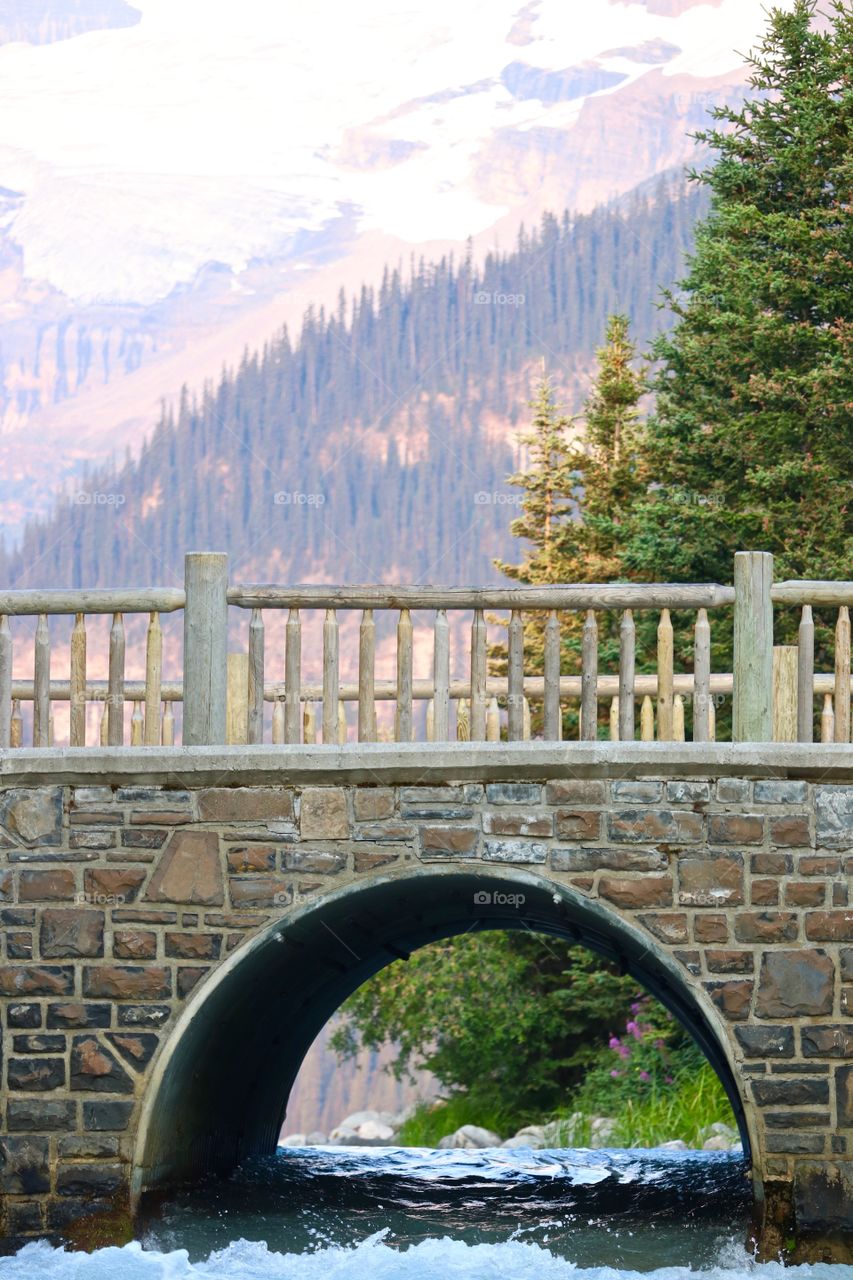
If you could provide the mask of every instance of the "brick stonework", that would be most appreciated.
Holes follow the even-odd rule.
[[[106,1209],[126,1195],[140,1109],[157,1057],[185,1003],[203,999],[209,974],[244,941],[342,886],[445,867],[505,874],[515,866],[592,900],[648,935],[650,948],[669,957],[727,1045],[750,1124],[756,1181],[796,1208],[798,1229],[819,1231],[827,1196],[853,1229],[851,1198],[838,1192],[853,1181],[847,1143],[853,1143],[853,908],[846,905],[853,858],[853,787],[771,779],[551,780],[480,784],[166,789],[154,786],[6,788],[0,798],[0,984],[4,1094],[0,1148],[1,1227],[10,1238],[63,1230],[93,1209]]]

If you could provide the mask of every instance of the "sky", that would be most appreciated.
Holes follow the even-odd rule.
[[[322,228],[346,208],[356,209],[360,224],[416,243],[431,238],[463,238],[492,225],[501,211],[477,196],[469,177],[484,143],[500,128],[572,128],[582,101],[548,104],[515,98],[500,81],[501,70],[513,60],[555,70],[590,62],[631,77],[648,74],[650,66],[611,52],[659,39],[678,47],[664,74],[718,75],[739,65],[763,28],[763,0],[721,0],[720,5],[700,4],[677,18],[653,17],[642,4],[594,0],[540,0],[527,43],[517,43],[518,0],[431,0],[427,5],[385,0],[297,5],[261,0],[132,0],[143,16],[136,27],[94,32],[49,45],[8,44],[0,48],[0,185],[23,194],[2,215],[7,232],[23,249],[25,274],[82,301],[155,301],[213,259],[239,270],[254,257],[283,253],[297,231]]]

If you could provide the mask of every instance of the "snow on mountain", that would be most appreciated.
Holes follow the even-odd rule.
[[[270,0],[138,0],[143,19],[131,28],[93,32],[46,46],[11,44],[0,48],[0,108],[5,124],[0,166],[5,184],[25,193],[9,232],[23,250],[24,271],[79,302],[154,302],[213,259],[240,271],[254,258],[281,255],[299,229],[316,229],[331,221],[344,203],[360,210],[360,224],[415,243],[480,233],[508,211],[475,193],[470,180],[479,155],[497,131],[572,130],[589,95],[620,92],[658,66],[665,76],[713,77],[736,69],[761,28],[763,0],[723,0],[717,5],[586,3],[582,9],[558,0],[528,6],[525,43],[518,45],[518,0],[436,0],[428,6],[397,0],[364,0],[358,5],[283,6]]]
[[[745,56],[763,29],[765,0],[493,0],[367,0],[287,6],[274,0],[43,0],[36,24],[24,0],[11,0],[0,19],[0,503],[0,529],[15,534],[26,515],[46,510],[52,494],[84,464],[136,444],[184,382],[195,387],[287,322],[295,327],[308,302],[335,304],[338,288],[376,279],[385,263],[438,254],[473,238],[475,253],[513,240],[520,223],[536,221],[545,208],[587,210],[691,159],[690,132],[705,124],[709,107],[743,94]]]

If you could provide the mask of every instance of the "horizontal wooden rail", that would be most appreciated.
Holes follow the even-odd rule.
[[[336,609],[483,610],[557,610],[686,609],[712,608],[734,604],[734,588],[712,584],[617,584],[508,588],[395,587],[386,585],[339,587],[329,585],[303,586],[248,585],[228,587],[228,603],[244,609]]]
[[[35,615],[112,614],[170,613],[185,607],[185,593],[183,589],[151,588],[147,589],[11,590],[0,591],[0,615],[17,616]]]
[[[770,593],[772,603],[782,605],[810,605],[814,607],[853,607],[853,581],[793,580],[773,584]]]

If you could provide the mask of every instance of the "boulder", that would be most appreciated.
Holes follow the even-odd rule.
[[[680,1151],[686,1151],[691,1149],[685,1141],[680,1139],[675,1139],[659,1144],[659,1150]]]
[[[500,1147],[502,1142],[498,1134],[478,1126],[469,1124],[461,1127],[454,1132],[442,1138],[438,1143],[439,1149],[480,1149]]]
[[[279,1140],[278,1146],[289,1147],[302,1147],[307,1146],[306,1135],[301,1133],[296,1133],[283,1136]]]
[[[607,1117],[593,1117],[590,1123],[591,1136],[590,1141],[590,1147],[594,1149],[606,1148],[610,1143],[617,1126],[617,1120]]]

